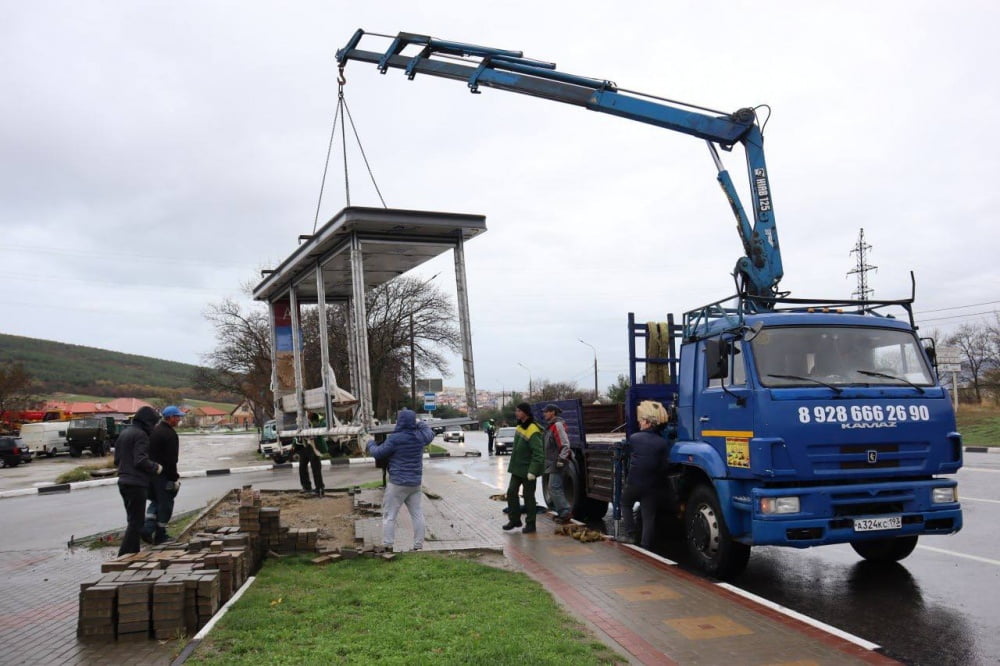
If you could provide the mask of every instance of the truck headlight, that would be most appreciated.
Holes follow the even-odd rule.
[[[788,497],[769,497],[760,499],[760,509],[762,514],[787,514],[800,512],[800,500],[798,496],[790,496]]]
[[[940,488],[932,488],[932,503],[936,504],[943,503],[952,503],[957,501],[957,487],[944,487]]]

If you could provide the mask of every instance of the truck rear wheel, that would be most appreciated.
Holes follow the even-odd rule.
[[[905,558],[913,552],[918,540],[918,535],[861,541],[852,541],[851,546],[858,554],[866,560],[879,563],[885,563],[896,562]]]
[[[725,580],[736,576],[745,569],[750,555],[750,546],[733,540],[726,525],[715,490],[705,485],[698,485],[688,499],[685,514],[685,533],[688,551],[696,567],[714,577]]]

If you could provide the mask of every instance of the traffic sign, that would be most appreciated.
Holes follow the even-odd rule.
[[[431,392],[424,392],[424,410],[429,412],[436,410],[436,394]]]

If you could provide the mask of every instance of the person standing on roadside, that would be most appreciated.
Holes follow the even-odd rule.
[[[493,419],[488,419],[484,425],[484,429],[488,439],[488,455],[492,455],[494,450],[494,442],[496,427]]]
[[[149,454],[152,459],[163,467],[162,473],[152,477],[149,493],[149,503],[145,515],[145,523],[140,535],[143,541],[157,545],[173,539],[165,532],[172,517],[175,499],[180,487],[179,475],[177,466],[179,455],[179,439],[176,429],[184,416],[184,412],[176,406],[166,406],[162,412],[160,421],[155,427],[149,439]]]
[[[322,447],[324,453],[328,452],[325,437],[296,439],[295,450],[299,456],[299,477],[303,492],[316,495],[321,498],[325,496],[325,488],[322,473],[322,462],[319,448]],[[325,421],[319,414],[311,413],[309,419],[311,428],[325,428]],[[310,484],[310,469],[312,473],[313,482]]]
[[[625,535],[624,542],[635,543],[635,524],[633,510],[634,503],[639,501],[642,527],[639,543],[642,548],[651,549],[654,540],[657,508],[662,498],[660,489],[664,483],[669,466],[668,456],[670,447],[668,440],[661,433],[670,418],[661,403],[654,401],[642,401],[637,408],[637,415],[640,431],[631,435],[626,442],[630,458],[627,481],[621,497],[623,525]]]
[[[547,423],[544,439],[545,463],[544,471],[548,476],[549,483],[548,487],[552,505],[557,515],[554,521],[561,524],[569,522],[572,516],[570,507],[565,496],[564,483],[566,466],[574,460],[564,419],[559,414],[563,411],[557,405],[550,403],[543,408],[543,416]]]
[[[531,406],[523,401],[515,408],[515,416],[518,421],[508,467],[511,476],[507,491],[508,513],[508,523],[502,526],[503,530],[508,531],[521,526],[521,506],[519,491],[523,493],[524,503],[525,523],[521,533],[527,534],[536,532],[536,478],[543,473],[544,467],[543,432],[531,415]]]
[[[388,464],[388,482],[383,495],[383,548],[393,551],[396,522],[399,511],[404,503],[407,507],[413,527],[413,550],[422,550],[425,534],[425,522],[421,504],[421,493],[423,457],[425,447],[434,440],[435,434],[427,422],[417,419],[414,410],[403,409],[398,412],[394,430],[380,445],[370,440],[366,447],[367,454],[379,461],[387,460]]]
[[[115,444],[115,462],[118,474],[118,487],[123,500],[127,518],[127,525],[118,554],[118,556],[140,552],[140,533],[143,528],[148,491],[152,478],[161,473],[163,467],[149,457],[149,437],[160,416],[153,407],[145,406],[137,411],[130,424],[119,436]]]

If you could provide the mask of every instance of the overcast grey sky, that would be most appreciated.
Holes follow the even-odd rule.
[[[575,74],[612,80],[626,88],[720,109],[770,104],[765,143],[785,272],[783,286],[797,296],[849,298],[856,288],[851,251],[863,226],[877,272],[868,278],[877,298],[908,297],[914,270],[922,333],[949,332],[964,321],[992,321],[1000,297],[997,255],[998,161],[998,3],[985,1],[775,2],[397,2],[65,2],[39,1],[4,4],[0,20],[0,332],[198,364],[215,343],[203,311],[285,257],[312,225],[337,93],[335,53],[357,29],[392,34],[403,31],[515,50]],[[597,351],[601,390],[627,370],[626,314],[654,321],[732,294],[731,270],[742,250],[704,142],[685,135],[559,104],[489,89],[471,96],[463,83],[391,72],[381,77],[373,65],[349,64],[345,96],[380,188],[389,207],[485,214],[489,231],[466,246],[477,384],[484,389],[524,390],[531,378],[592,384],[593,345]],[[350,151],[353,205],[380,205],[360,163]],[[320,224],[345,205],[342,171],[333,167]],[[419,270],[454,293],[449,253]],[[739,150],[724,157],[746,201],[744,158]],[[451,385],[461,384],[461,364],[453,363]]]

